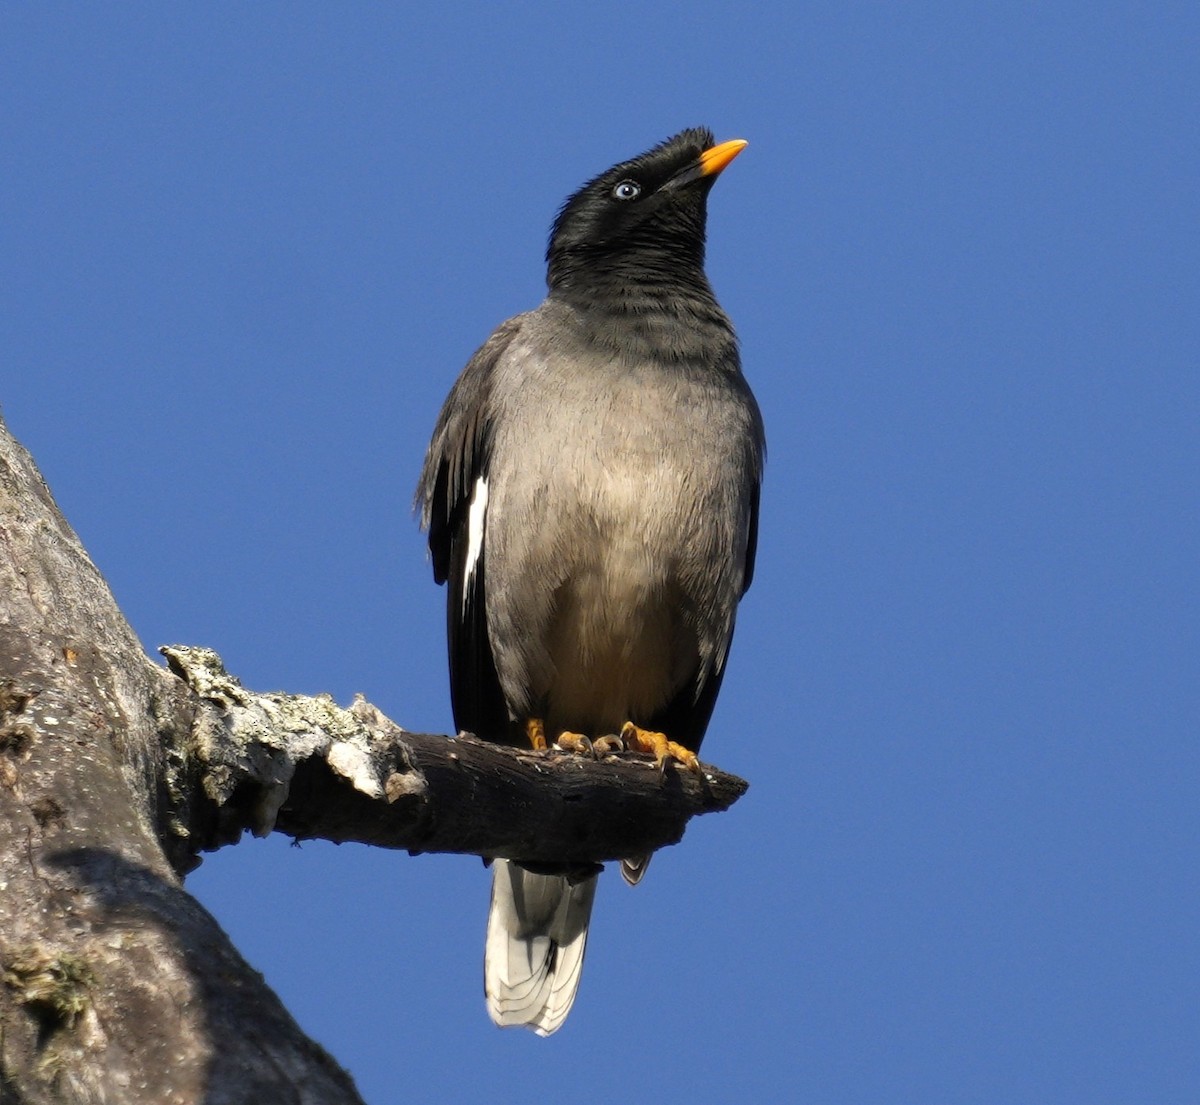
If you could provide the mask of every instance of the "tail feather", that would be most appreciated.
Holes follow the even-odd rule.
[[[508,860],[496,860],[493,870],[493,886],[485,953],[485,991],[490,1017],[499,1026],[527,1026],[544,1037],[560,1028],[575,999],[580,980],[597,876],[572,884],[565,876],[536,874]]]
[[[623,877],[629,885],[636,886],[644,877],[653,854],[646,854],[640,856],[624,858],[620,862],[620,869]]]

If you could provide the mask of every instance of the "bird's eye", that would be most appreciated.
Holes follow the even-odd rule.
[[[612,193],[613,197],[619,200],[626,201],[635,199],[640,195],[641,189],[639,185],[635,182],[630,180],[623,180],[614,187]]]

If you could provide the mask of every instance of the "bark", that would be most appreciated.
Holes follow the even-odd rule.
[[[180,646],[164,649],[166,668],[147,656],[29,458],[0,422],[0,1105],[111,1102],[127,1105],[219,1105],[259,1101],[312,1104],[360,1102],[351,1079],[296,1023],[181,882],[201,853],[236,841],[246,829],[420,851],[466,852],[582,867],[676,843],[691,815],[726,808],[746,789],[742,781],[707,767],[702,773],[660,772],[644,757],[617,755],[594,761],[571,755],[524,752],[475,740],[406,732],[361,698],[344,710],[327,698],[253,693],[225,672],[214,652]]]

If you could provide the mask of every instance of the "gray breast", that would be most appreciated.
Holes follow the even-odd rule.
[[[738,389],[731,389],[710,370],[679,363],[619,359],[557,332],[548,338],[535,330],[508,350],[522,371],[497,376],[486,538],[489,630],[502,686],[517,715],[545,714],[548,726],[594,733],[613,731],[630,718],[650,716],[703,667],[724,660],[740,589],[749,493],[753,416]]]

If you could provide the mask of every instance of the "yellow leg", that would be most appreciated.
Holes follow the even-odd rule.
[[[547,750],[544,722],[541,718],[530,718],[525,721],[525,731],[533,749],[539,751]]]
[[[621,738],[629,749],[653,754],[660,770],[665,770],[665,766],[668,761],[674,761],[693,771],[700,772],[700,765],[696,754],[677,743],[669,740],[664,733],[644,730],[629,721],[622,727]]]

